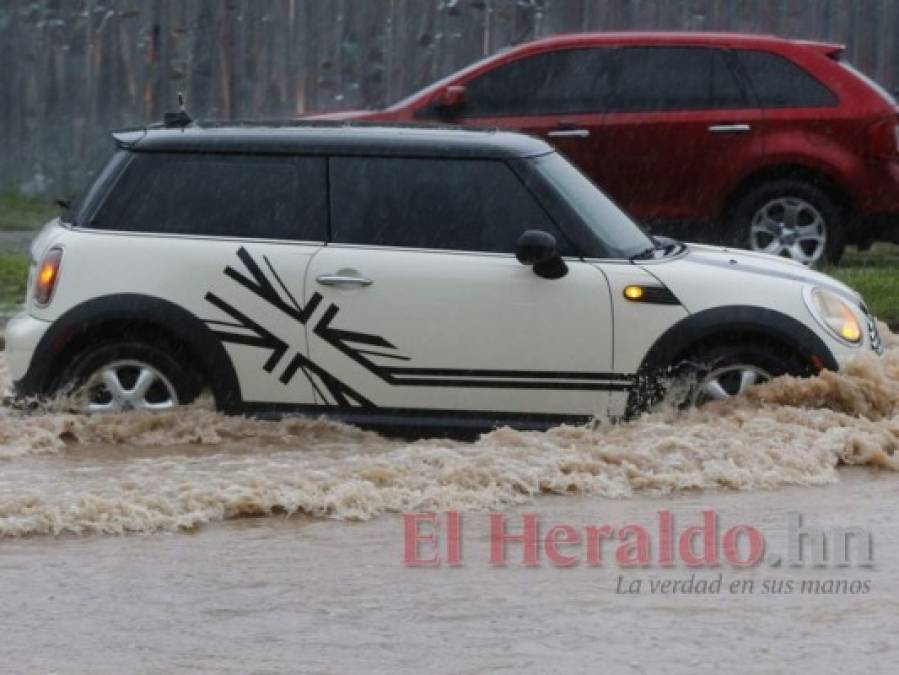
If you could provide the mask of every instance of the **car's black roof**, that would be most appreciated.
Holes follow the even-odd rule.
[[[541,140],[521,134],[494,130],[480,130],[420,125],[395,125],[335,122],[264,123],[260,122],[230,123],[195,123],[183,128],[168,128],[159,126],[119,131],[112,134],[120,147],[142,152],[203,152],[352,155],[377,155],[476,158],[509,158],[535,156],[551,152],[552,148]]]

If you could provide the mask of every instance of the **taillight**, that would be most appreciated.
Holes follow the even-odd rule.
[[[59,274],[63,252],[61,248],[52,248],[45,256],[38,269],[35,278],[35,285],[34,298],[35,304],[41,307],[45,307],[50,304],[58,281]]]
[[[894,158],[899,157],[899,119],[895,116],[890,116],[871,125],[867,132],[867,150],[869,155],[878,158]]]

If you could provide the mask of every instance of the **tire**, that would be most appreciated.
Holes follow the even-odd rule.
[[[764,183],[741,198],[733,210],[730,225],[730,243],[739,247],[791,258],[811,267],[818,267],[826,261],[837,265],[845,251],[846,231],[843,212],[834,198],[818,186],[802,180],[787,178]]]
[[[790,354],[780,345],[773,345],[746,343],[730,344],[720,344],[698,350],[681,362],[676,368],[670,391],[675,395],[674,400],[682,407],[698,407],[712,400],[721,400],[744,393],[747,388],[785,374],[807,377],[812,372],[798,357]]]
[[[129,341],[104,344],[87,350],[75,358],[53,387],[53,393],[66,396],[77,411],[91,413],[137,410],[161,411],[192,403],[199,394],[201,387],[199,379],[185,364],[189,361],[180,349],[165,349],[143,343]]]

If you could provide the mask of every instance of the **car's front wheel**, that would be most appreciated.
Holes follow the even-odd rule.
[[[780,349],[762,344],[739,343],[713,346],[696,352],[684,360],[677,369],[673,390],[679,392],[678,397],[682,405],[698,407],[715,400],[724,400],[744,394],[750,387],[764,383],[776,377],[787,374],[803,376],[810,374],[798,359]]]
[[[134,410],[163,411],[193,402],[200,390],[195,377],[177,355],[154,346],[131,342],[102,345],[84,352],[59,380],[58,391],[66,396],[76,410],[87,413],[125,412]]]
[[[816,185],[798,179],[784,179],[766,183],[751,191],[740,200],[734,210],[731,224],[734,244],[755,251],[789,258],[808,266],[817,267],[825,262],[838,263],[845,249],[845,230],[841,210],[829,194]]]

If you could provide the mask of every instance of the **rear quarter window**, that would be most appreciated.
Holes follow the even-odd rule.
[[[92,228],[145,233],[287,240],[325,241],[327,228],[327,196],[326,159],[313,157],[226,155],[220,154],[135,153],[98,211],[85,225]]]
[[[763,108],[812,107],[831,107],[838,104],[837,96],[809,73],[783,56],[767,52],[744,50],[736,50],[736,57],[750,83],[759,104]]]

